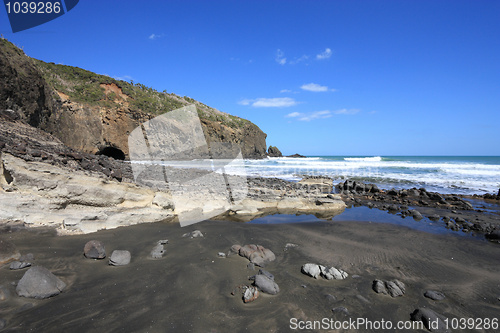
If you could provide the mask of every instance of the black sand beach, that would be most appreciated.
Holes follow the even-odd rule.
[[[336,320],[364,318],[373,321],[408,321],[412,312],[418,308],[426,307],[448,318],[497,318],[500,308],[499,266],[500,248],[497,244],[455,234],[437,235],[390,224],[346,221],[264,225],[218,221],[207,221],[184,228],[175,223],[153,223],[101,231],[92,234],[58,237],[53,230],[33,229],[4,233],[1,238],[12,242],[22,254],[34,253],[33,264],[45,266],[68,285],[60,295],[44,300],[17,297],[14,284],[23,276],[24,271],[10,271],[8,265],[1,267],[0,284],[7,297],[0,304],[0,315],[9,323],[4,332],[104,332],[291,332],[291,319],[317,321],[327,317]],[[248,260],[235,254],[222,259],[217,252],[228,252],[232,244],[253,244],[272,249],[277,258],[264,268],[273,274],[281,290],[276,296],[264,294],[251,303],[242,303],[241,294],[231,295],[231,291],[238,285],[252,283],[247,279],[259,271],[247,268]],[[87,260],[82,253],[85,242],[95,238],[105,244],[108,255],[115,249],[127,249],[133,254],[130,265],[119,267],[108,266],[108,260]],[[318,263],[343,269],[350,275],[344,280],[315,279],[300,272],[305,263]],[[398,279],[406,285],[406,295],[394,298],[373,292],[372,285],[374,279],[389,280]],[[168,239],[165,256],[157,261],[147,257],[159,239]],[[433,301],[423,296],[426,290],[441,291],[446,297],[443,301]],[[205,235],[201,238],[182,238],[183,234],[197,228]],[[344,306],[350,315],[331,310]],[[284,249],[288,242],[299,246]],[[360,327],[361,332],[372,331]]]

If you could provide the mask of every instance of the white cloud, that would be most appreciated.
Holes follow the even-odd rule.
[[[284,117],[292,117],[290,118],[302,116],[304,114],[297,112],[293,112],[288,114]]]
[[[294,60],[289,61],[289,64],[293,64],[291,65],[297,64],[308,59],[309,57],[308,55],[304,55],[299,58],[295,58]]]
[[[154,40],[160,38],[164,36],[164,34],[158,34],[160,35],[153,33],[148,37],[150,40]]]
[[[326,48],[325,51],[317,55],[316,54],[316,59],[319,60],[327,59],[331,57],[332,53],[332,50],[330,48]]]
[[[284,116],[290,118],[294,118],[300,121],[309,121],[317,119],[324,119],[329,118],[335,115],[352,115],[356,114],[361,111],[357,109],[339,109],[341,110],[332,111],[328,110],[318,111],[306,113],[293,112]]]
[[[333,113],[341,115],[352,115],[356,114],[361,111],[358,109],[341,109],[333,112]]]
[[[288,93],[293,92],[291,90],[287,89],[283,89],[279,91],[281,92],[279,93]]]
[[[300,87],[302,89],[307,91],[316,92],[324,92],[328,91],[328,87],[326,86],[322,86],[318,84],[314,83],[308,83],[310,84],[305,84]]]
[[[325,111],[318,111],[310,113],[299,118],[300,121],[309,121],[315,119],[322,119],[329,118],[332,116],[331,111],[327,110],[323,110]]]
[[[253,107],[289,107],[297,104],[299,103],[292,98],[286,97],[285,97],[283,98],[259,98],[251,100],[252,99],[244,99],[238,102],[238,104],[243,105],[250,105]]]
[[[287,59],[288,58],[284,57],[284,53],[279,49],[277,51],[275,60],[281,65],[285,65],[287,61]]]
[[[244,99],[238,102],[239,105],[251,105],[249,104],[253,101],[248,99]]]

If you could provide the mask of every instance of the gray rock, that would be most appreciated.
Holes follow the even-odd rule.
[[[397,280],[392,280],[394,281],[387,281],[385,284],[390,296],[392,297],[396,297],[403,296],[405,292],[405,286],[401,281]]]
[[[218,257],[222,258],[226,258],[226,254],[223,252],[218,252]]]
[[[296,244],[291,243],[287,243],[285,246],[284,251],[286,251],[292,248],[295,248],[299,246]]]
[[[253,263],[258,266],[263,267],[268,263],[275,260],[276,258],[274,254],[271,250],[267,249],[260,245],[251,244],[243,246],[239,250],[239,255],[247,258]]]
[[[204,237],[204,236],[201,231],[197,230],[194,230],[194,231],[187,233],[183,234],[182,237],[186,237],[195,238]]]
[[[307,263],[302,266],[301,271],[305,274],[315,278],[316,280],[321,273],[321,270],[319,265],[311,263]]]
[[[243,294],[243,299],[244,303],[248,303],[253,301],[257,299],[259,296],[259,292],[257,288],[252,286],[246,286],[245,290]]]
[[[259,269],[258,275],[263,275],[267,277],[271,280],[274,281],[274,275],[267,271],[262,269]]]
[[[276,295],[280,291],[279,287],[275,282],[265,275],[259,274],[255,276],[255,280],[254,282],[255,286],[259,288],[262,292],[267,293],[272,295]]]
[[[372,288],[375,292],[384,294],[389,295],[392,297],[396,297],[403,296],[405,292],[405,284],[398,280],[387,281],[383,281],[377,279],[373,281]]]
[[[86,258],[93,259],[104,259],[106,256],[105,247],[103,243],[97,240],[92,240],[88,242],[87,242],[84,247],[84,254]]]
[[[409,210],[409,211],[413,217],[414,219],[418,221],[422,219],[423,217],[420,212],[419,212],[416,210]]]
[[[373,281],[372,289],[377,293],[388,294],[387,288],[386,287],[384,281],[378,279]]]
[[[151,250],[150,256],[154,259],[158,259],[162,258],[165,252],[164,245],[159,243]]]
[[[488,234],[487,233],[486,238],[492,241],[500,242],[500,229],[495,229],[497,230],[494,230]]]
[[[12,261],[9,268],[12,270],[16,270],[26,268],[31,266],[31,263],[27,262],[14,261],[13,263]]]
[[[42,299],[57,295],[66,287],[66,284],[47,269],[40,266],[36,266],[29,269],[23,276],[17,284],[16,291],[19,296]]]
[[[131,255],[129,251],[125,250],[114,250],[111,255],[109,262],[110,265],[117,266],[127,265],[129,264],[131,259]]]
[[[452,332],[446,329],[446,325],[444,321],[446,318],[430,309],[424,308],[417,308],[411,315],[411,320],[416,321],[422,321],[424,325],[429,331],[434,332]]]
[[[333,308],[332,311],[333,313],[337,313],[341,314],[345,316],[349,316],[350,314],[347,308],[343,307],[335,307],[337,308]]]
[[[429,290],[424,293],[424,296],[433,300],[442,300],[446,297],[445,296],[442,292]]]
[[[334,268],[336,267],[327,267],[320,265],[321,275],[328,280],[336,279],[337,280],[342,280],[348,277],[348,273],[340,269]]]

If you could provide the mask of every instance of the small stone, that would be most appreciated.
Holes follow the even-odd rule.
[[[150,254],[153,259],[158,259],[162,258],[165,252],[164,245],[160,243],[157,243],[157,244],[152,250]]]
[[[247,286],[243,294],[243,299],[244,303],[248,303],[253,301],[257,299],[259,296],[259,292],[257,288],[252,286]]]
[[[442,300],[446,297],[445,296],[442,292],[429,290],[424,293],[424,296],[433,300],[439,301],[437,300]]]
[[[131,259],[131,255],[129,251],[125,250],[114,250],[111,255],[110,259],[109,260],[109,265],[118,266],[127,265],[129,264]]]
[[[226,254],[223,252],[218,252],[218,257],[222,258],[226,258]]]
[[[194,230],[194,231],[187,233],[183,234],[182,237],[186,237],[195,238],[204,237],[204,236],[201,231],[197,230]]]
[[[416,210],[409,210],[409,211],[414,219],[417,221],[421,220],[422,218],[423,220],[423,217],[420,212],[419,212]]]
[[[350,314],[347,308],[343,307],[335,307],[337,308],[333,308],[332,311],[334,313],[339,313],[344,315],[345,316],[349,316]]]
[[[105,247],[103,243],[99,241],[95,240],[90,240],[92,241],[87,242],[84,247],[84,254],[86,258],[93,259],[104,259],[106,256]]]
[[[291,243],[287,243],[285,246],[284,251],[287,251],[289,249],[298,247],[298,245],[296,244]]]
[[[12,261],[9,268],[12,270],[16,270],[26,268],[31,266],[31,263],[27,262],[14,261],[13,263]]]

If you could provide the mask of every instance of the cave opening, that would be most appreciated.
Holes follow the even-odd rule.
[[[125,160],[125,155],[123,151],[117,148],[108,146],[99,150],[96,154],[97,155],[103,155],[119,160]]]

